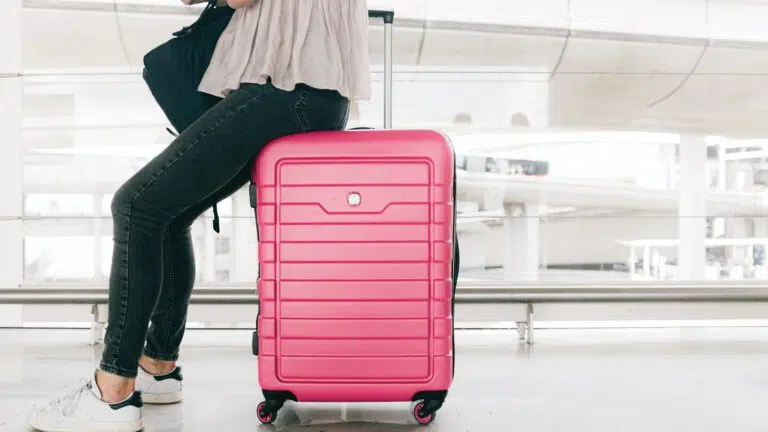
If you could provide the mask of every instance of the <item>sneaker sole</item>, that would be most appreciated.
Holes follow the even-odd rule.
[[[182,392],[176,393],[143,393],[142,396],[143,402],[146,404],[157,404],[161,405],[178,403],[182,401]]]
[[[35,430],[43,432],[139,432],[144,429],[143,420],[128,422],[117,423],[103,422],[96,422],[83,425],[61,426],[53,426],[47,427],[41,424],[38,424],[32,420],[29,420],[27,424]]]

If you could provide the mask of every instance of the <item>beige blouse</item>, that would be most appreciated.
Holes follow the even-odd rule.
[[[254,5],[237,9],[218,42],[212,60],[199,87],[200,91],[217,96],[224,96],[244,83],[264,84],[269,77],[274,87],[291,91],[299,82],[320,89],[333,89],[351,100],[368,100],[371,92],[368,45],[368,18],[366,0],[255,0]]]

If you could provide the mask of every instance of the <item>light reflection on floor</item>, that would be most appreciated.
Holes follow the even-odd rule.
[[[247,331],[190,331],[184,349],[185,401],[177,406],[149,407],[144,411],[148,432],[270,431],[355,432],[409,431],[414,430],[454,432],[558,431],[585,432],[713,431],[763,432],[768,430],[768,328],[690,329],[584,330],[550,330],[537,332],[537,345],[533,348],[517,342],[515,332],[459,332],[457,339],[457,377],[447,402],[434,424],[428,427],[413,425],[408,404],[287,404],[274,426],[259,425],[254,409],[262,399],[257,384],[256,361],[250,354],[250,337]],[[101,348],[87,347],[87,333],[79,330],[0,330],[0,431],[25,432],[24,417],[29,406],[72,384],[93,368]]]

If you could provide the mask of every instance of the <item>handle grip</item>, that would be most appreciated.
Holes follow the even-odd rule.
[[[378,19],[382,19],[385,24],[392,24],[394,20],[394,11],[390,10],[369,10],[368,14],[369,18]]]

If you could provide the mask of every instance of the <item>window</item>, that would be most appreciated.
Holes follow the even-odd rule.
[[[216,270],[215,275],[215,282],[229,282],[230,280],[230,271],[228,270]]]
[[[215,242],[215,255],[226,255],[230,254],[230,237],[216,237]]]
[[[34,282],[49,282],[93,279],[95,274],[94,257],[95,252],[93,237],[85,236],[69,236],[47,237],[24,237],[24,280]]]
[[[24,203],[24,215],[31,217],[80,216],[92,215],[94,208],[94,202],[93,195],[89,194],[46,193],[30,193],[25,196]]]

